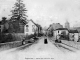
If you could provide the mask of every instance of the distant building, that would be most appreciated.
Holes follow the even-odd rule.
[[[54,30],[59,28],[63,28],[63,26],[59,23],[54,24],[54,22],[52,25]]]
[[[71,28],[74,30],[78,30],[79,34],[80,32],[80,27],[75,27]]]
[[[55,23],[51,24],[47,30],[49,31],[47,33],[51,35],[53,35],[53,30],[55,30],[59,28],[64,28],[62,27],[64,26],[59,23]]]
[[[67,33],[69,33],[67,28],[59,28],[53,31],[53,33],[55,35],[53,35],[56,40],[57,38],[57,36],[60,35],[64,35],[62,34],[67,35],[69,34]]]
[[[70,25],[68,21],[66,21],[65,26],[65,28],[70,29]]]
[[[77,30],[79,34],[80,37],[80,27],[73,27],[72,30]]]
[[[50,25],[48,29],[50,30],[53,29],[55,30],[59,28],[63,28],[63,26],[59,23],[54,23]]]
[[[79,34],[77,30],[69,30],[69,40],[74,41],[76,41],[77,42],[79,38]]]

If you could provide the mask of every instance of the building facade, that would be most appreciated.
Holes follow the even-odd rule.
[[[54,23],[52,24],[51,24],[47,30],[48,30],[48,33],[49,35],[53,35],[53,31],[59,28],[64,28],[62,27],[64,26],[59,23]]]
[[[77,30],[70,30],[69,33],[69,40],[77,42],[79,38],[79,34]]]
[[[55,30],[54,29],[53,34],[53,35],[56,40],[58,35],[59,36],[63,35],[68,36],[69,33],[67,28],[60,28]]]
[[[65,26],[65,28],[70,29],[70,25],[68,21],[66,21]]]
[[[31,20],[27,21],[29,22],[24,26],[24,31],[25,35],[30,35],[36,33],[36,31],[38,28],[35,23]]]

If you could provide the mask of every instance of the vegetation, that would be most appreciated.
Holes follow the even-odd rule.
[[[14,41],[14,39],[11,34],[6,35],[4,34],[0,34],[0,43],[2,43]]]
[[[0,42],[4,42],[2,43],[9,42],[19,40],[21,40],[18,38],[22,38],[18,36],[14,36],[11,34],[18,33],[24,33],[24,26],[27,22],[26,23],[27,18],[25,18],[29,16],[26,15],[26,11],[27,11],[25,7],[25,3],[24,5],[22,0],[17,0],[17,1],[14,5],[13,10],[11,10],[12,14],[11,13],[11,18],[9,20],[5,20],[8,19],[6,17],[2,17],[2,21],[3,25],[5,25],[6,21],[9,25],[8,24],[8,28],[7,30],[5,26],[4,26],[4,30],[3,31],[1,35],[0,33]],[[38,36],[42,36],[43,34],[41,32],[42,28],[41,25],[37,24],[36,25],[38,26],[38,30],[41,30],[37,32],[39,33],[38,34],[34,34],[27,36],[26,35],[26,39],[28,39]],[[9,34],[5,35],[7,34],[3,34],[7,32]]]
[[[25,7],[25,3],[24,5],[22,0],[17,0],[17,1],[14,5],[16,6],[12,7],[15,9],[10,11],[12,12],[12,16],[10,20],[11,22],[10,23],[12,24],[14,32],[16,32],[16,33],[20,31],[22,28],[19,27],[21,27],[27,23],[26,20],[28,19],[25,17],[29,17],[26,15],[26,11],[27,11]]]

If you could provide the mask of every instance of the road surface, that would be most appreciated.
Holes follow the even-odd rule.
[[[58,44],[56,44],[56,45],[49,40],[48,38],[47,42],[48,40],[48,44],[44,44],[44,38],[40,38],[42,39],[38,40],[38,42],[30,45],[30,46],[25,45],[21,47],[15,48],[1,52],[0,53],[0,60],[80,60],[80,56],[79,58],[80,52],[69,52],[70,51],[64,48],[65,47],[69,48],[67,46],[63,45],[63,48],[58,46],[60,45]],[[67,51],[67,53],[63,52],[64,50]]]

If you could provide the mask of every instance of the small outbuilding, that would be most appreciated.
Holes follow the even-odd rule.
[[[69,40],[74,41],[76,41],[77,43],[79,36],[79,34],[77,30],[69,30]]]
[[[55,39],[58,39],[58,37],[56,36],[61,35],[59,36],[64,35],[68,35],[68,33],[69,33],[67,28],[59,28],[55,30],[54,29],[53,34]]]

